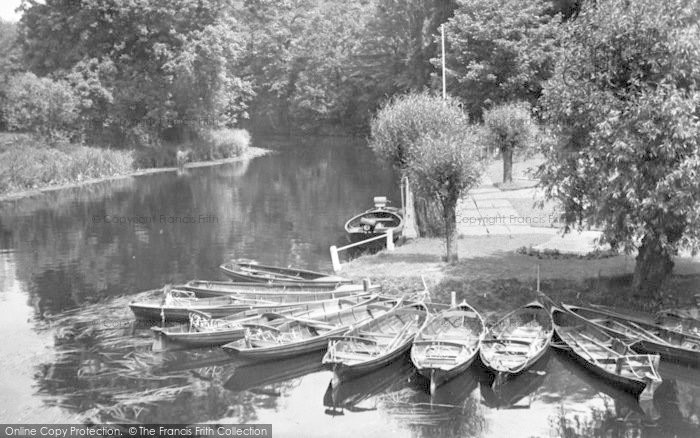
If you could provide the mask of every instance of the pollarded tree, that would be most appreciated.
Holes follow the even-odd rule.
[[[474,127],[458,133],[454,131],[436,136],[423,136],[416,142],[413,153],[408,161],[406,171],[418,192],[431,197],[440,204],[443,222],[446,253],[446,260],[451,263],[457,260],[458,256],[455,244],[457,237],[456,209],[459,199],[471,188],[478,184],[481,175],[482,165],[480,158],[480,136]]]
[[[448,260],[455,260],[457,255],[453,247],[456,228],[455,210],[458,199],[477,180],[481,170],[479,155],[480,146],[474,128],[470,126],[468,116],[460,106],[459,101],[451,98],[445,100],[427,93],[396,96],[383,107],[372,121],[370,146],[379,157],[391,164],[403,176],[408,176],[415,188],[417,195],[425,199],[440,212],[441,219],[429,217],[428,208],[416,212],[423,235],[429,230],[437,229],[443,231],[447,244]]]
[[[604,227],[604,240],[627,251],[638,250],[633,285],[637,293],[654,297],[673,266],[672,258],[681,247],[696,251],[700,248],[700,30],[697,24],[700,18],[700,0],[674,0],[659,2],[652,0],[601,0],[586,7],[574,22],[569,24],[561,42],[562,52],[555,76],[546,84],[542,101],[545,117],[558,134],[559,143],[545,150],[547,160],[541,170],[541,177],[548,196],[562,201],[566,226],[590,224]]]
[[[498,148],[502,154],[503,164],[503,183],[512,182],[512,172],[513,152],[517,149],[526,149],[532,147],[537,136],[537,125],[532,119],[529,104],[522,102],[517,102],[500,105],[484,113],[485,139],[494,147]]]

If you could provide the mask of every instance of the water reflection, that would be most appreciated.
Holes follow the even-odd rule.
[[[213,348],[154,352],[149,328],[135,324],[127,305],[135,292],[193,278],[217,278],[220,260],[241,255],[283,265],[296,264],[314,269],[328,269],[328,245],[344,240],[343,221],[359,208],[365,208],[374,194],[385,194],[397,200],[389,171],[379,168],[367,148],[348,140],[328,139],[301,144],[292,140],[274,145],[279,153],[244,163],[125,179],[0,205],[0,319],[3,325],[0,390],[0,413],[25,421],[193,422],[272,422],[276,436],[477,436],[481,437],[584,436],[699,436],[700,371],[662,363],[663,386],[657,391],[652,412],[644,412],[635,399],[592,377],[563,355],[553,354],[542,368],[504,386],[499,394],[489,393],[487,376],[476,367],[441,387],[432,398],[406,358],[384,369],[334,388],[328,386],[332,374],[321,367],[319,354],[261,365],[244,363]],[[201,213],[218,217],[218,223],[117,225],[93,221],[92,217],[139,215],[190,216]]]

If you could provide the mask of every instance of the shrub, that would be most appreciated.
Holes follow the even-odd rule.
[[[10,78],[5,89],[5,98],[3,104],[3,112],[7,125],[10,130],[35,133],[50,141],[59,141],[79,136],[78,120],[79,114],[79,100],[67,82],[63,81],[54,81],[48,78],[40,78],[32,73],[21,73]]]
[[[468,115],[461,109],[458,101],[451,98],[445,100],[427,93],[416,93],[394,97],[378,113],[371,123],[371,135],[370,146],[378,156],[402,171],[410,159],[415,143],[425,136],[430,137],[436,137],[441,134],[458,133],[463,133],[467,130],[469,122]]]
[[[241,155],[249,146],[251,137],[247,130],[243,129],[237,129],[224,128],[209,131],[203,135],[204,139],[204,149],[208,149],[208,156],[197,157],[199,151],[195,150],[194,152],[196,159],[209,160],[237,157]]]

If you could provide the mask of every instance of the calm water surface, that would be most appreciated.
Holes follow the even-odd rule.
[[[500,393],[491,392],[485,374],[477,366],[430,397],[406,358],[380,371],[332,389],[330,373],[320,367],[320,354],[253,366],[237,361],[216,349],[152,352],[150,330],[134,325],[126,304],[140,291],[194,278],[221,278],[216,266],[230,257],[246,257],[276,264],[330,269],[328,246],[344,242],[342,224],[355,211],[369,207],[373,195],[386,195],[399,202],[392,173],[380,167],[362,142],[339,138],[260,140],[258,146],[272,148],[276,153],[245,162],[132,178],[51,193],[29,199],[0,205],[0,383],[0,422],[40,422],[101,421],[161,423],[228,422],[272,423],[274,436],[430,436],[449,435],[484,437],[665,436],[700,437],[700,372],[664,363],[661,370],[664,380],[652,405],[645,406],[599,382],[558,352],[551,353],[532,371],[517,379]]]

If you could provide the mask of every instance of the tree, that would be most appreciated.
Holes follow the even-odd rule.
[[[532,146],[537,135],[537,127],[531,116],[529,104],[521,102],[500,105],[484,113],[485,139],[492,145],[501,151],[503,162],[503,183],[512,183],[512,170],[513,152],[518,149],[526,149]]]
[[[31,132],[39,135],[50,141],[65,140],[76,133],[76,122],[78,118],[78,112],[79,100],[69,85],[64,81],[54,81],[48,78],[39,78],[31,73],[20,73],[10,78],[6,87],[3,111],[9,130],[26,131]]]
[[[457,261],[458,256],[455,244],[457,238],[456,207],[463,194],[479,182],[482,168],[479,156],[480,147],[479,136],[474,127],[458,134],[454,131],[436,136],[422,136],[414,146],[414,152],[407,164],[406,172],[418,192],[433,197],[440,205],[443,219],[446,259],[450,263]]]
[[[408,176],[418,195],[437,204],[441,220],[437,227],[433,218],[429,218],[426,210],[416,211],[422,235],[431,227],[440,229],[446,240],[447,260],[457,259],[453,246],[456,228],[455,208],[461,194],[474,184],[479,175],[480,169],[478,156],[479,146],[474,129],[470,126],[467,114],[462,110],[458,101],[452,98],[445,100],[427,93],[414,93],[393,98],[380,110],[372,121],[370,146],[379,157],[390,164],[403,176]]]
[[[541,92],[543,82],[551,76],[554,68],[554,58],[556,38],[561,20],[558,15],[552,16],[547,13],[550,7],[549,1],[543,0],[460,0],[454,15],[446,26],[448,79],[450,92],[462,99],[473,118],[479,120],[485,107],[519,99],[536,105]]]
[[[539,171],[548,196],[562,201],[567,232],[571,226],[597,225],[603,227],[603,241],[629,252],[638,250],[632,288],[639,294],[653,298],[674,266],[672,259],[680,247],[698,251],[700,239],[700,30],[696,25],[700,17],[700,1],[677,0],[660,3],[653,0],[601,0],[587,7],[568,25],[561,43],[562,48],[555,76],[545,85],[542,101],[545,120],[555,129],[559,142],[545,149],[546,162]]]
[[[85,94],[100,98],[87,106],[83,118],[93,118],[91,125],[127,138],[132,135],[159,136],[169,133],[177,137],[205,126],[231,125],[244,114],[245,104],[251,94],[249,84],[237,75],[237,63],[243,49],[241,26],[233,17],[234,0],[175,0],[168,2],[153,0],[132,1],[124,0],[47,0],[43,2],[28,0],[23,3],[23,14],[19,27],[19,42],[28,68],[37,75],[65,78],[81,87],[80,93],[86,104]]]

